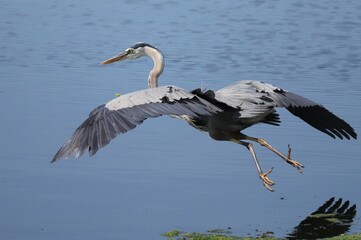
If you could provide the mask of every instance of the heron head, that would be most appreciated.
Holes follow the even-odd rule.
[[[138,42],[121,53],[102,62],[101,64],[109,64],[114,62],[121,61],[125,59],[136,59],[143,56],[147,55],[145,50],[148,48],[157,49],[151,45],[147,43],[142,42]]]

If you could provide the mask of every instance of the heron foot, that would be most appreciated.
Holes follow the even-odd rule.
[[[286,162],[293,166],[294,167],[301,173],[303,173],[302,169],[300,168],[304,168],[304,165],[292,159],[291,158],[291,149],[289,144],[288,147],[288,154],[286,159],[285,157]]]
[[[275,184],[274,182],[267,177],[267,175],[271,173],[273,169],[273,166],[271,169],[264,173],[260,173],[259,176],[262,181],[263,185],[270,191],[273,192],[274,190],[270,187]]]

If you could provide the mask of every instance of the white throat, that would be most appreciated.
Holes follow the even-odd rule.
[[[146,54],[152,58],[154,64],[153,68],[150,72],[148,78],[148,86],[149,88],[153,88],[158,87],[158,78],[163,71],[164,67],[164,57],[161,52],[149,47],[145,47],[144,50]]]

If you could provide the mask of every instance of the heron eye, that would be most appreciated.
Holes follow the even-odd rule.
[[[134,49],[130,48],[125,51],[129,54],[133,54],[134,53]]]

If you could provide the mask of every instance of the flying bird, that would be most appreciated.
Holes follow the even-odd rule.
[[[59,150],[55,155],[52,162],[73,156],[79,158],[87,149],[92,156],[119,134],[124,133],[134,128],[148,118],[153,118],[163,115],[167,115],[185,120],[194,128],[209,133],[210,137],[219,141],[230,141],[244,146],[250,151],[260,178],[263,184],[268,190],[273,191],[272,186],[274,182],[268,178],[273,168],[265,172],[261,168],[254,149],[252,142],[256,142],[273,152],[302,173],[303,164],[291,159],[291,150],[289,146],[287,156],[280,152],[263,139],[245,135],[240,131],[258,123],[263,123],[277,126],[281,123],[276,108],[283,107],[296,116],[300,118],[313,127],[334,138],[346,139],[357,138],[357,134],[351,126],[321,105],[301,96],[264,82],[251,80],[243,80],[216,91],[197,89],[189,92],[176,86],[168,86],[158,87],[158,78],[164,70],[164,57],[161,51],[155,47],[147,43],[140,42],[135,44],[121,53],[101,63],[108,64],[126,59],[136,59],[147,55],[152,58],[154,65],[149,74],[148,79],[149,89],[138,91],[120,96],[97,108],[90,113],[88,118],[78,127],[70,138]]]

